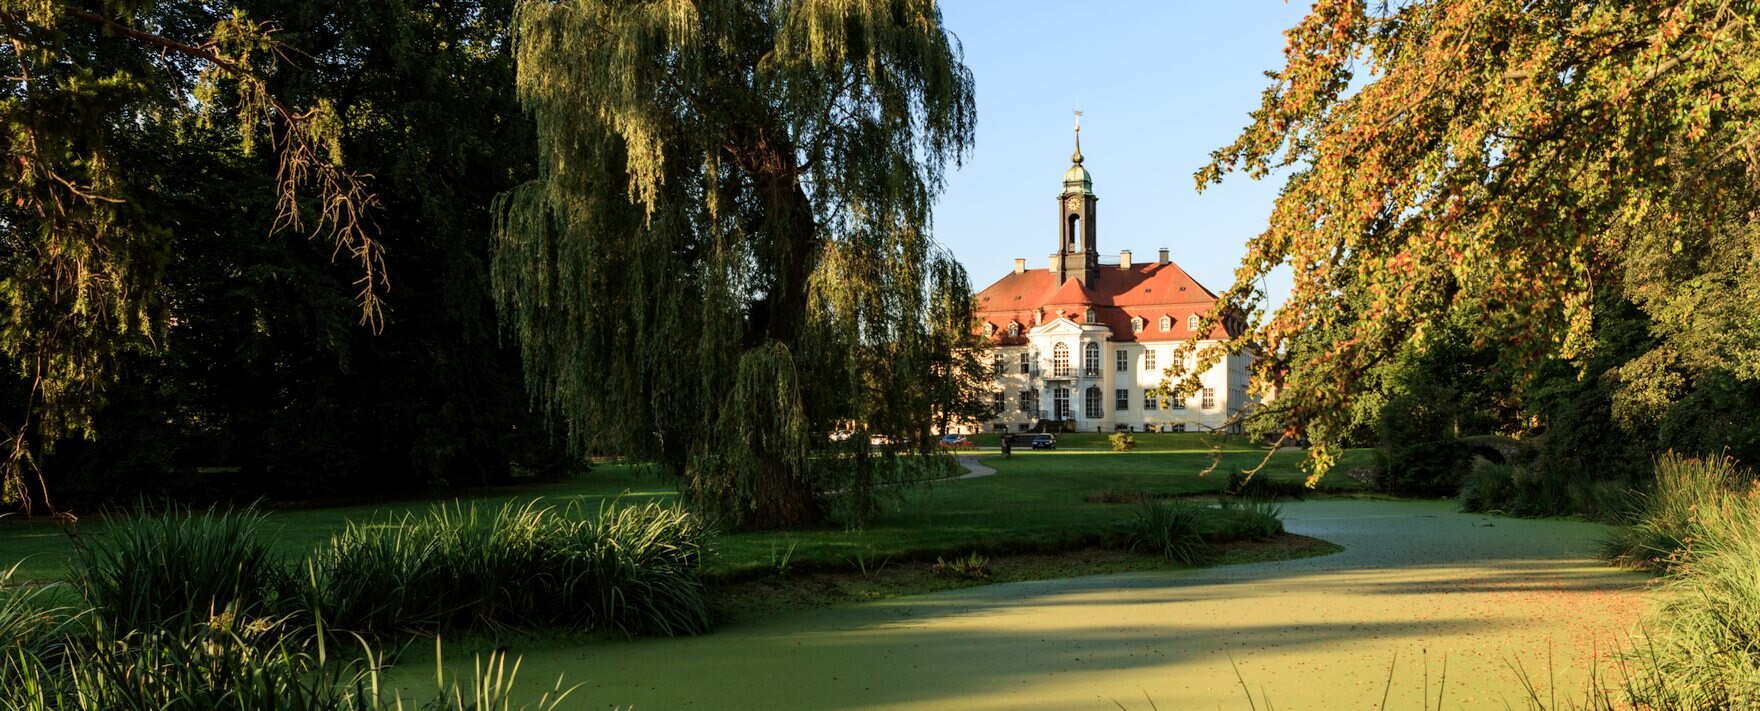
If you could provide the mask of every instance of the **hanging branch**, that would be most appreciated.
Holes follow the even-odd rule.
[[[241,132],[249,134],[246,117],[256,114],[271,122],[280,121],[281,130],[271,132],[273,148],[279,153],[277,217],[270,231],[303,230],[305,222],[297,201],[302,187],[317,185],[321,208],[311,234],[328,234],[335,245],[333,256],[346,250],[361,268],[356,297],[362,311],[360,322],[378,333],[383,327],[381,293],[390,287],[384,271],[383,246],[375,240],[365,224],[371,211],[378,206],[377,196],[366,190],[370,175],[354,173],[339,165],[339,132],[334,126],[334,112],[325,101],[305,111],[293,111],[268,90],[266,82],[243,62],[222,54],[215,39],[199,45],[184,44],[160,35],[130,27],[111,18],[75,8],[65,8],[69,16],[139,42],[207,62],[238,82]],[[268,43],[270,31],[237,17],[217,24],[215,34],[241,26],[245,31],[241,38]]]

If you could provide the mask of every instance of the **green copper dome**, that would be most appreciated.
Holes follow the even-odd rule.
[[[1076,140],[1075,150],[1071,157],[1072,165],[1065,173],[1063,177],[1064,195],[1074,194],[1093,195],[1091,176],[1082,165],[1084,158],[1080,150],[1078,129]]]

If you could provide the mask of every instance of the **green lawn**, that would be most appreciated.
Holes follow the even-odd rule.
[[[1139,435],[1140,452],[1111,453],[1103,435],[1063,435],[1058,452],[1019,450],[1007,460],[990,450],[976,453],[999,474],[984,478],[945,481],[912,488],[859,531],[841,527],[803,532],[730,534],[719,538],[708,570],[712,576],[745,577],[783,568],[829,570],[972,552],[995,553],[1049,551],[1094,542],[1131,516],[1131,505],[1086,503],[1087,494],[1104,489],[1135,489],[1168,496],[1219,492],[1231,468],[1255,466],[1264,455],[1239,438],[1223,452],[1222,468],[1204,478],[1197,474],[1210,463],[1211,453],[1197,435]],[[577,501],[590,509],[612,499],[641,501],[670,498],[673,491],[642,466],[602,465],[575,479],[459,498],[485,508],[537,498],[559,505]],[[276,547],[288,556],[304,555],[350,521],[372,521],[428,509],[434,501],[421,499],[393,503],[273,510],[269,519]],[[53,522],[12,517],[0,521],[0,567],[19,563],[19,578],[42,581],[62,578],[73,544]],[[1275,479],[1301,480],[1299,466],[1305,451],[1280,450],[1262,474]],[[104,536],[107,524],[103,517],[88,515],[80,523],[79,535],[87,540]],[[1340,474],[1328,478],[1327,486],[1350,490],[1357,483]],[[1348,452],[1345,465],[1367,457],[1366,452]]]

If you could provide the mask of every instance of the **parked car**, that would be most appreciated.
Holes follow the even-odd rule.
[[[1054,435],[1046,433],[1035,435],[1031,443],[1031,448],[1036,450],[1041,449],[1048,449],[1052,450],[1056,449],[1056,439]]]
[[[844,429],[839,429],[831,432],[829,436],[831,441],[846,441],[852,437],[854,433],[854,430]]]
[[[942,436],[938,442],[938,445],[945,448],[950,448],[961,449],[973,447],[973,443],[966,437],[962,435],[950,433]]]
[[[889,435],[876,433],[869,436],[869,444],[872,446],[889,446],[903,443],[900,440]]]

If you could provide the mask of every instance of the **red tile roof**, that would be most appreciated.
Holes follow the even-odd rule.
[[[1025,332],[1036,325],[1035,316],[1043,309],[1043,323],[1056,319],[1060,309],[1070,319],[1081,323],[1086,308],[1093,307],[1097,321],[1110,327],[1114,341],[1177,341],[1191,336],[1187,321],[1190,315],[1207,313],[1217,297],[1175,264],[1148,263],[1127,268],[1101,265],[1093,284],[1085,287],[1073,278],[1058,287],[1055,274],[1045,268],[1008,274],[976,295],[979,319],[994,324],[999,345],[1020,345],[1026,343]],[[1008,338],[1006,329],[1010,320],[1021,324],[1022,337]],[[1146,325],[1140,333],[1132,333],[1131,318],[1142,317]],[[1158,322],[1163,316],[1172,317],[1172,329],[1161,332]],[[1208,336],[1212,338],[1226,338],[1225,329],[1218,324]]]

